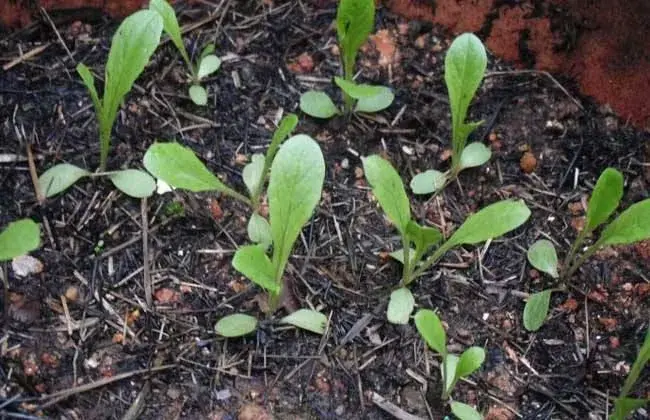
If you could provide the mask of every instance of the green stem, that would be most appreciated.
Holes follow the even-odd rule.
[[[249,198],[243,195],[228,187],[225,188],[225,189],[221,191],[223,194],[229,196],[238,200],[244,203],[249,206],[254,208],[253,204]]]
[[[443,363],[441,371],[442,379],[442,400],[445,401],[449,398],[449,395],[447,391],[447,373],[446,354],[443,354],[442,363]]]
[[[561,278],[564,280],[568,278],[572,273],[569,274],[569,268],[573,262],[573,260],[578,250],[583,243],[588,233],[585,227],[579,233],[572,245],[569,252],[565,258],[563,265],[563,272]]]
[[[407,285],[423,274],[428,268],[434,264],[448,251],[454,246],[449,244],[449,242],[446,242],[441,246],[429,257],[412,273],[411,277],[406,285]]]
[[[402,279],[401,284],[404,285],[408,284],[411,274],[411,270],[412,270],[410,262],[410,245],[409,241],[406,236],[407,235],[402,235],[403,253],[403,275]]]
[[[597,242],[588,248],[570,267],[564,274],[563,279],[565,282],[568,281],[575,272],[583,263],[600,249],[600,244]]]

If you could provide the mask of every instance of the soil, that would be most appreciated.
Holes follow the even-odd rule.
[[[396,103],[380,115],[317,121],[303,115],[297,131],[319,140],[328,167],[322,202],[295,247],[286,277],[291,289],[286,307],[314,307],[331,317],[325,337],[278,325],[275,320],[290,308],[266,320],[260,306],[262,292],[232,269],[229,261],[237,246],[246,243],[247,207],[219,195],[172,192],[139,202],[122,195],[102,180],[84,182],[39,206],[26,159],[30,148],[39,174],[56,163],[67,162],[91,169],[98,165],[97,124],[89,97],[73,68],[79,60],[101,75],[116,22],[97,20],[57,28],[69,51],[60,46],[50,24],[37,24],[0,40],[4,63],[49,41],[49,47],[0,74],[1,182],[0,226],[23,216],[39,221],[44,231],[42,248],[32,254],[44,264],[43,272],[18,279],[9,263],[2,268],[10,289],[4,294],[0,362],[1,416],[96,419],[130,418],[173,419],[392,419],[376,402],[378,395],[418,418],[442,419],[449,411],[439,400],[438,357],[426,350],[413,325],[395,326],[385,322],[388,295],[398,282],[400,267],[385,255],[400,246],[396,233],[382,214],[363,179],[360,156],[379,152],[396,166],[406,183],[419,171],[448,166],[450,119],[441,65],[451,37],[440,26],[406,20],[381,7],[376,18],[378,31],[359,57],[360,80],[394,87]],[[471,107],[471,119],[486,121],[473,138],[490,144],[494,156],[486,166],[466,171],[435,200],[413,197],[412,208],[419,221],[451,233],[469,214],[497,200],[513,196],[524,199],[533,212],[530,222],[515,232],[490,244],[456,250],[412,287],[419,307],[438,309],[447,326],[451,350],[457,353],[473,344],[484,346],[489,355],[483,368],[454,392],[454,398],[477,406],[489,419],[604,418],[613,396],[617,395],[649,324],[649,243],[601,251],[574,276],[568,292],[553,294],[551,318],[536,334],[525,331],[521,321],[524,296],[553,284],[526,264],[525,251],[538,237],[555,240],[563,257],[580,224],[586,198],[601,171],[610,165],[622,171],[626,179],[624,206],[648,197],[648,133],[635,130],[605,107],[579,95],[571,80],[517,71],[491,56],[488,75]],[[300,93],[314,87],[337,95],[329,79],[340,71],[333,27],[334,7],[291,1],[271,6],[252,1],[215,7],[205,2],[178,8],[183,22],[204,22],[184,36],[193,54],[213,40],[225,63],[206,83],[211,95],[208,107],[195,107],[187,97],[183,63],[170,42],[159,49],[124,104],[114,131],[109,168],[138,168],[147,147],[157,139],[179,141],[190,147],[221,179],[244,192],[241,174],[244,159],[266,147],[279,115],[296,110]],[[225,340],[213,333],[216,320],[239,310],[265,319],[254,336]],[[148,308],[143,285],[143,224],[146,219],[154,308]],[[645,369],[634,392],[638,396],[650,396],[650,372]]]

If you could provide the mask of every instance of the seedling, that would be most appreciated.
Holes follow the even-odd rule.
[[[551,294],[554,291],[562,291],[566,290],[566,284],[575,272],[582,264],[600,249],[606,246],[625,245],[641,241],[650,238],[650,198],[633,204],[610,223],[606,223],[618,207],[623,194],[624,181],[623,176],[620,172],[612,168],[608,168],[603,171],[598,180],[589,201],[584,226],[578,235],[564,261],[562,270],[559,270],[557,254],[554,246],[550,241],[544,240],[538,241],[531,246],[527,254],[528,260],[532,266],[556,279],[560,279],[561,283],[560,287],[552,289],[547,289],[531,295],[528,299],[524,309],[524,326],[530,331],[536,331],[543,325],[548,313]],[[584,250],[581,255],[577,258],[578,251],[582,249],[585,242],[598,227],[605,226],[599,238]]]
[[[144,69],[159,42],[162,31],[162,20],[156,12],[142,10],[131,15],[122,22],[113,38],[105,71],[104,97],[100,99],[96,90],[93,76],[88,68],[81,62],[77,67],[77,71],[88,89],[97,114],[99,123],[100,163],[98,172],[94,173],[67,163],[56,165],[46,171],[39,180],[39,188],[45,197],[51,197],[65,190],[83,177],[108,177],[117,189],[133,197],[145,197],[151,195],[155,188],[155,181],[145,172],[132,169],[106,172],[107,159],[110,146],[112,128],[122,101]]]
[[[357,84],[354,80],[354,68],[358,51],[368,38],[374,27],[375,13],[375,0],[341,0],[337,9],[336,26],[343,72],[343,77],[335,77],[335,83],[342,91],[344,102],[344,111],[348,115],[352,112],[373,113],[378,112],[390,106],[395,98],[393,92],[387,87],[364,84]],[[342,113],[326,93],[318,91],[309,91],[301,95],[300,102],[300,110],[313,117],[327,119]]]
[[[414,299],[407,286],[442,258],[445,253],[456,247],[480,243],[503,235],[521,226],[530,216],[530,211],[523,201],[505,200],[492,204],[469,216],[461,226],[445,242],[443,235],[438,229],[421,225],[412,219],[409,201],[402,181],[395,169],[385,160],[376,155],[363,159],[364,172],[373,192],[384,212],[400,233],[403,248],[390,254],[403,264],[402,280],[399,288],[391,294],[387,315],[390,322],[398,324],[406,324],[414,306]],[[429,256],[424,258],[436,245],[440,245]]]
[[[624,420],[634,411],[647,405],[649,401],[646,397],[640,399],[627,397],[643,370],[650,360],[650,329],[647,329],[644,342],[630,371],[619,396],[615,401],[613,413],[610,417],[610,420]]]
[[[468,348],[459,356],[447,352],[446,332],[438,316],[433,311],[426,309],[420,309],[415,316],[416,328],[429,347],[441,356],[442,398],[444,402],[449,401],[452,413],[461,420],[469,420],[482,419],[481,415],[472,406],[450,399],[452,391],[459,379],[468,377],[480,368],[485,359],[485,352],[483,348],[475,346]]]
[[[482,122],[466,122],[468,108],[484,76],[487,64],[487,57],[485,49],[479,38],[469,32],[457,37],[452,43],[445,58],[445,72],[444,76],[448,91],[452,121],[452,161],[450,169],[445,172],[431,169],[417,175],[411,180],[410,187],[415,194],[429,194],[439,192],[448,184],[455,179],[462,170],[483,165],[491,158],[491,150],[480,142],[474,142],[467,145],[467,141],[470,135]]]
[[[173,8],[166,0],[150,0],[149,9],[159,13],[162,18],[164,30],[176,47],[184,60],[190,73],[191,81],[191,85],[189,89],[189,96],[194,103],[202,106],[207,104],[207,91],[200,83],[204,79],[217,71],[221,65],[221,60],[213,53],[215,49],[214,43],[206,45],[196,61],[192,62],[183,42],[177,17]]]
[[[36,249],[40,246],[40,230],[38,225],[31,219],[23,219],[10,223],[0,234],[0,261],[7,261],[26,254]]]

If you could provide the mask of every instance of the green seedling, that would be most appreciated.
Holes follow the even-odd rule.
[[[624,179],[620,172],[612,168],[606,168],[600,176],[588,203],[584,228],[581,230],[564,260],[562,270],[558,268],[559,263],[554,245],[550,241],[542,240],[535,242],[530,248],[527,254],[528,260],[532,266],[555,279],[559,279],[561,283],[558,288],[547,289],[531,295],[528,299],[524,309],[524,326],[530,331],[536,331],[542,326],[548,314],[551,294],[554,291],[562,291],[566,290],[566,284],[579,267],[599,250],[605,246],[626,245],[641,241],[650,238],[650,199],[643,200],[632,205],[611,222],[607,223],[618,206],[623,195]],[[604,226],[599,238],[584,250],[578,258],[577,253],[582,249],[586,240],[601,226]]]
[[[415,316],[415,324],[418,331],[429,347],[441,356],[442,360],[441,367],[442,385],[442,400],[445,402],[449,401],[452,413],[461,420],[473,420],[482,418],[476,409],[466,404],[450,399],[452,391],[459,379],[468,377],[480,368],[485,359],[485,352],[483,348],[475,346],[468,348],[459,356],[447,352],[447,342],[445,329],[436,313],[427,309],[420,309]]]
[[[384,212],[400,233],[403,248],[392,253],[391,256],[403,264],[402,280],[399,288],[391,294],[387,315],[390,322],[400,324],[407,323],[414,306],[414,299],[407,286],[441,259],[445,253],[459,246],[477,244],[503,235],[521,226],[530,216],[530,211],[523,201],[505,200],[489,205],[471,216],[445,241],[443,235],[438,229],[421,225],[412,219],[409,200],[401,179],[395,169],[385,160],[375,155],[363,159],[364,172],[373,192]]]
[[[462,170],[483,165],[491,158],[491,150],[481,142],[467,143],[469,136],[483,122],[466,122],[467,115],[469,106],[484,76],[487,64],[487,57],[485,49],[479,38],[469,32],[457,37],[452,43],[445,58],[445,72],[444,76],[447,88],[451,110],[452,124],[452,162],[449,171],[428,170],[415,176],[410,183],[410,187],[415,194],[429,194],[438,192],[455,179]]]
[[[0,233],[0,261],[7,261],[26,254],[36,249],[40,246],[40,227],[31,219],[22,219],[11,223]]]
[[[378,112],[390,106],[395,98],[393,92],[388,87],[359,84],[354,81],[354,69],[358,52],[374,28],[375,14],[375,0],[341,0],[337,10],[336,23],[337,35],[341,53],[341,62],[343,70],[343,77],[335,77],[335,83],[340,89],[343,95],[344,103],[344,112],[348,115],[352,112],[373,113]],[[309,91],[300,96],[300,110],[313,117],[325,119],[333,117],[342,113],[326,93],[318,91]]]
[[[100,157],[99,171],[94,173],[67,163],[56,165],[43,173],[38,182],[40,191],[45,197],[51,197],[65,190],[84,177],[108,177],[117,189],[133,197],[149,197],[155,189],[155,181],[146,172],[130,169],[119,171],[106,171],[107,160],[110,147],[112,128],[122,101],[144,69],[159,42],[162,31],[162,20],[157,13],[144,10],[135,13],[126,18],[118,28],[113,38],[105,70],[104,96],[100,99],[95,86],[94,78],[89,68],[82,63],[78,64],[77,71],[89,92],[96,111],[99,123]]]
[[[609,420],[624,420],[634,411],[640,408],[646,407],[650,401],[646,398],[630,398],[628,396],[643,370],[650,360],[650,329],[647,329],[644,342],[630,371],[619,396],[615,401],[613,412]]]
[[[221,67],[221,60],[214,54],[215,48],[214,44],[208,44],[203,50],[195,62],[191,60],[183,41],[177,17],[173,8],[166,0],[150,0],[149,9],[159,13],[162,18],[163,26],[164,30],[178,50],[186,64],[190,73],[191,81],[191,85],[189,89],[189,96],[194,103],[202,106],[207,104],[208,95],[206,90],[201,84],[202,80],[216,72]]]

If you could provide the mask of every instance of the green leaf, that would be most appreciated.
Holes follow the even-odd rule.
[[[466,377],[470,375],[480,368],[483,363],[485,359],[485,350],[480,347],[474,346],[464,351],[460,357],[456,370],[456,374],[457,378]]]
[[[605,222],[617,208],[623,195],[623,190],[624,182],[623,175],[615,169],[611,168],[606,168],[601,174],[591,195],[588,205],[585,223],[585,228],[589,233]]]
[[[197,76],[199,80],[200,80],[214,73],[220,68],[221,64],[221,60],[215,55],[207,55],[201,59],[198,69]]]
[[[337,35],[342,55],[345,77],[351,77],[353,70],[358,50],[363,45],[374,28],[375,6],[375,0],[341,0],[337,10],[336,21]]]
[[[482,165],[489,161],[491,157],[491,150],[486,146],[482,143],[478,142],[473,142],[466,146],[462,152],[460,161],[460,165],[461,169],[465,169],[473,167],[477,167]]]
[[[449,394],[457,381],[456,373],[459,361],[459,357],[453,354],[448,354],[443,358],[443,362],[441,365],[441,372],[444,368],[445,388]]]
[[[105,72],[105,84],[102,111],[100,118],[101,160],[104,165],[110,146],[110,135],[112,126],[116,118],[117,112],[124,97],[131,89],[135,81],[142,72],[149,61],[151,56],[159,44],[163,26],[163,22],[159,13],[149,10],[141,10],[134,13],[123,20],[112,40]]]
[[[384,87],[379,87],[379,92],[375,95],[358,99],[355,108],[355,112],[373,113],[378,112],[387,108],[391,105],[394,100],[394,94],[391,89]]]
[[[90,175],[90,172],[76,166],[65,163],[53,166],[41,175],[38,180],[38,187],[41,193],[46,197],[51,197],[65,190],[71,186],[76,182],[83,177]]]
[[[537,331],[543,324],[548,314],[552,289],[547,289],[529,296],[524,308],[523,319],[525,328],[529,331]]]
[[[165,0],[151,0],[148,8],[156,12],[161,16],[165,33],[169,36],[188,66],[191,66],[191,62],[184,44],[178,21],[173,7]]]
[[[487,56],[484,46],[474,34],[466,33],[457,37],[452,43],[445,57],[445,79],[449,96],[452,118],[452,139],[454,155],[460,155],[464,148],[467,137],[473,128],[464,126],[468,108],[480,84],[485,72],[487,64]]]
[[[604,229],[597,243],[599,246],[629,244],[650,238],[650,199],[646,199],[631,206],[622,213]]]
[[[463,224],[458,228],[444,246],[451,247],[466,244],[474,244],[486,241],[503,235],[521,226],[529,217],[531,213],[522,200],[504,200],[492,204],[469,216]]]
[[[248,236],[251,241],[261,245],[267,251],[272,243],[272,235],[271,228],[267,220],[257,213],[253,213],[250,218],[247,226],[247,230]]]
[[[0,261],[7,261],[26,254],[31,251],[37,249],[40,245],[40,229],[38,224],[31,219],[22,219],[11,223],[0,233]]]
[[[397,250],[390,253],[389,256],[403,264],[404,264],[404,249],[402,248]],[[409,255],[412,265],[415,261],[415,250],[411,248],[410,251]]]
[[[276,154],[277,150],[282,142],[289,137],[298,124],[299,121],[297,116],[294,114],[288,114],[281,120],[278,126],[273,135],[272,140],[267,153],[267,158],[272,161]]]
[[[415,243],[417,250],[421,250],[422,254],[425,252],[431,247],[441,242],[444,238],[442,233],[438,229],[430,227],[421,226],[415,221],[412,220],[408,223],[406,232],[408,239]]]
[[[249,315],[243,314],[233,314],[222,318],[216,323],[215,328],[216,333],[224,337],[238,337],[250,334],[250,333],[254,332],[257,327],[257,319]]]
[[[242,178],[250,193],[252,195],[256,192],[259,187],[259,185],[263,178],[262,177],[265,165],[265,158],[263,154],[254,154],[251,159],[251,162],[245,166],[242,172]]]
[[[151,196],[156,188],[156,182],[150,175],[143,171],[132,169],[128,169],[112,173],[109,177],[116,188],[128,195],[135,198],[141,198]]]
[[[284,324],[289,324],[302,329],[322,335],[325,333],[325,329],[328,321],[326,316],[318,311],[307,309],[300,309],[281,319],[280,322]]]
[[[190,87],[188,92],[191,100],[197,105],[202,106],[206,106],[208,99],[208,95],[206,89],[200,85],[195,84]]]
[[[612,416],[610,416],[610,420],[624,420],[629,417],[631,413],[638,409],[646,407],[648,404],[648,399],[622,398],[616,398],[614,405],[614,410]]]
[[[387,318],[390,323],[395,324],[407,324],[415,304],[414,298],[411,292],[408,288],[405,287],[395,290],[391,293],[387,311]]]
[[[280,283],[287,262],[297,238],[302,228],[311,217],[317,204],[320,201],[325,172],[325,163],[319,144],[307,135],[296,135],[287,140],[281,147],[272,163],[268,193],[270,225],[271,225],[274,251],[273,256],[273,264],[275,268],[275,280]]]
[[[531,245],[527,252],[527,258],[531,265],[535,268],[550,275],[554,278],[559,278],[558,267],[558,260],[555,248],[551,241],[543,239],[537,241]]]
[[[413,177],[410,183],[410,187],[414,194],[423,195],[432,193],[444,187],[447,181],[447,176],[445,173],[435,170],[428,170]]]
[[[228,189],[217,177],[212,174],[190,149],[177,143],[154,143],[149,148],[145,154],[143,161],[145,168],[157,178],[163,180],[172,187],[187,190],[194,192],[209,191],[222,191]]]
[[[367,84],[358,84],[353,81],[349,81],[337,76],[334,79],[336,85],[340,87],[346,94],[355,99],[367,98],[379,95],[382,91],[383,87],[381,86],[375,86]]]
[[[365,175],[371,187],[374,194],[382,208],[389,218],[396,226],[400,233],[405,234],[408,224],[411,219],[410,204],[401,179],[399,175],[389,162],[377,155],[373,155],[362,159]]]
[[[94,77],[91,72],[89,68],[82,63],[79,63],[76,68],[77,72],[81,77],[83,82],[87,88],[89,92],[96,111],[97,115],[101,115],[102,111],[102,105],[98,94],[95,86]]]
[[[450,405],[452,413],[460,420],[482,420],[481,414],[475,409],[471,406],[457,401],[452,401]]]
[[[621,398],[629,393],[636,382],[641,373],[650,359],[650,328],[647,328],[646,335],[643,344],[632,366],[624,384],[623,389],[621,393]]]
[[[336,115],[340,112],[331,99],[326,93],[318,91],[309,91],[302,94],[300,98],[300,109],[307,114],[313,117],[327,119]]]
[[[202,51],[199,57],[199,59],[202,59],[207,56],[215,52],[215,45],[214,43],[210,43],[206,45]]]
[[[263,247],[259,245],[249,245],[238,248],[234,256],[232,262],[233,267],[257,285],[273,293],[278,293],[282,285],[275,281],[274,272],[274,267],[271,261],[266,254]]]
[[[420,309],[415,316],[415,324],[418,331],[430,348],[443,356],[447,355],[446,340],[446,333],[442,324],[438,316],[433,311],[426,309]]]

